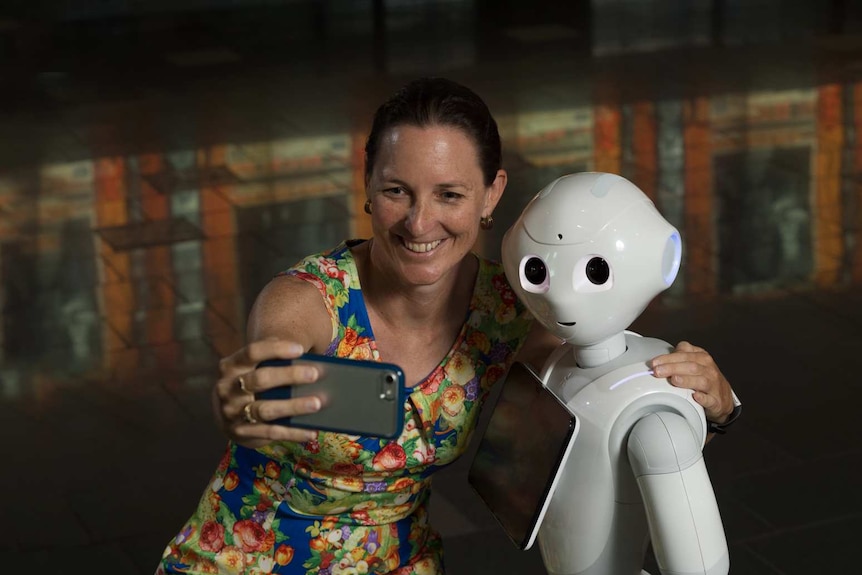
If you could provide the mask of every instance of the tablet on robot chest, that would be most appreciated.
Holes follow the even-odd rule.
[[[502,389],[493,410],[468,474],[470,484],[483,500],[514,544],[524,550],[532,546],[560,473],[577,434],[578,424],[576,418],[525,364],[514,363],[502,384]]]

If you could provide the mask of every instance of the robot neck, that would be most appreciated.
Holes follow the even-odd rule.
[[[575,358],[578,366],[582,368],[589,368],[596,367],[609,362],[623,354],[626,350],[625,332],[620,332],[600,342],[586,346],[574,346]]]

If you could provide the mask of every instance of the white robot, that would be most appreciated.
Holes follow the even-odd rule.
[[[539,374],[543,382],[580,419],[580,430],[539,530],[538,541],[545,567],[551,574],[640,575],[650,538],[662,574],[727,574],[730,564],[723,526],[702,455],[707,429],[703,408],[692,399],[690,390],[678,388],[652,376],[646,361],[673,349],[669,343],[625,331],[653,298],[673,283],[681,263],[680,233],[663,218],[643,191],[621,176],[603,173],[580,173],[557,178],[536,195],[504,237],[502,252],[506,276],[534,317],[566,342],[549,358]]]

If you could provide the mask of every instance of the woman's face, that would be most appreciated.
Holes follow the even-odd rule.
[[[446,126],[406,126],[395,126],[382,136],[374,168],[368,182],[367,193],[372,202],[373,247],[375,260],[409,285],[432,285],[455,268],[472,248],[478,235],[480,218],[491,214],[506,186],[506,173],[500,169],[491,187],[485,186],[476,148],[468,136],[457,128]]]

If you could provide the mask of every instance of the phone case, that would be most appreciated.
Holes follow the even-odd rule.
[[[255,399],[288,399],[313,395],[321,399],[322,408],[316,413],[279,419],[271,422],[287,426],[324,430],[356,435],[374,436],[391,439],[399,436],[403,428],[406,393],[403,371],[398,365],[388,363],[307,354],[291,360],[269,360],[260,363],[257,368],[303,364],[315,365],[321,377],[314,383],[283,386],[257,393]]]

